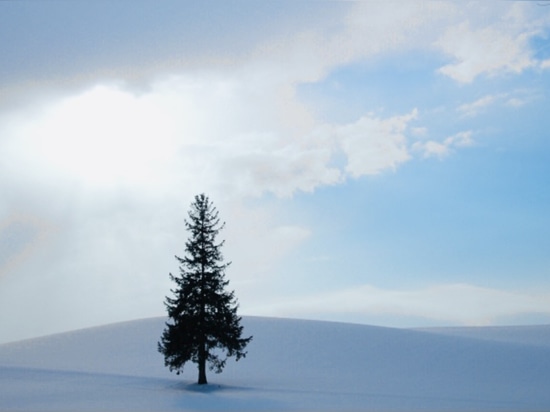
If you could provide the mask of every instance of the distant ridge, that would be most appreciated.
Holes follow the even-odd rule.
[[[450,336],[457,336],[476,339],[481,339],[496,342],[503,342],[539,346],[550,347],[550,325],[519,325],[515,326],[494,326],[472,327],[445,327],[423,328],[416,328],[415,330]]]

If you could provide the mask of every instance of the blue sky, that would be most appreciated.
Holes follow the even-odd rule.
[[[217,1],[207,2],[0,2],[0,186],[3,194],[0,206],[0,342],[110,322],[164,314],[162,302],[171,285],[167,274],[178,270],[173,254],[182,254],[186,237],[183,220],[195,193],[207,192],[227,223],[225,256],[234,263],[227,274],[240,301],[242,314],[348,321],[400,327],[435,325],[482,325],[546,323],[550,320],[550,188],[549,104],[550,76],[550,8],[543,2],[392,1],[386,2]]]

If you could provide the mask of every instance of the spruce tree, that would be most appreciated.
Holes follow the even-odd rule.
[[[185,226],[189,233],[189,237],[185,244],[185,254],[183,258],[175,256],[180,265],[180,275],[176,277],[169,273],[171,279],[177,286],[171,290],[173,297],[166,297],[165,304],[169,318],[157,348],[165,357],[164,363],[171,371],[182,372],[184,364],[189,361],[198,364],[198,384],[206,384],[206,362],[217,373],[221,373],[228,357],[235,356],[237,361],[246,355],[245,348],[253,337],[242,338],[241,318],[237,316],[238,304],[233,291],[225,290],[229,283],[225,278],[225,271],[231,263],[224,263],[221,251],[224,241],[216,244],[216,237],[226,224],[220,223],[217,210],[205,194],[196,195],[188,214],[189,220],[185,219]]]

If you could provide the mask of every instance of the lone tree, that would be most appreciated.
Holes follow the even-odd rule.
[[[165,366],[179,375],[188,360],[198,365],[198,384],[206,384],[206,366],[207,360],[211,370],[220,373],[225,365],[227,358],[235,356],[237,361],[246,355],[244,349],[253,337],[241,338],[243,328],[240,324],[241,318],[237,316],[238,304],[233,291],[226,291],[229,282],[224,279],[226,269],[231,263],[223,263],[223,257],[220,250],[225,241],[216,244],[216,237],[226,223],[220,223],[217,210],[205,195],[196,195],[188,214],[190,220],[185,220],[186,229],[191,233],[185,245],[185,258],[176,257],[180,264],[180,276],[176,277],[170,273],[170,278],[178,285],[171,291],[175,297],[166,297],[165,304],[170,319],[167,323],[157,348],[165,357]]]

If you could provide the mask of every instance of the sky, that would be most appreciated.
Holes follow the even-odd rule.
[[[197,1],[49,1],[0,1],[0,337],[2,342],[113,322],[165,314],[163,301],[172,286],[168,274],[179,272],[174,255],[183,255],[186,236],[184,221],[195,194],[207,193],[225,222],[223,256],[232,263],[226,275],[240,303],[240,314],[342,321],[396,327],[550,323],[550,115],[550,3],[543,1]]]

